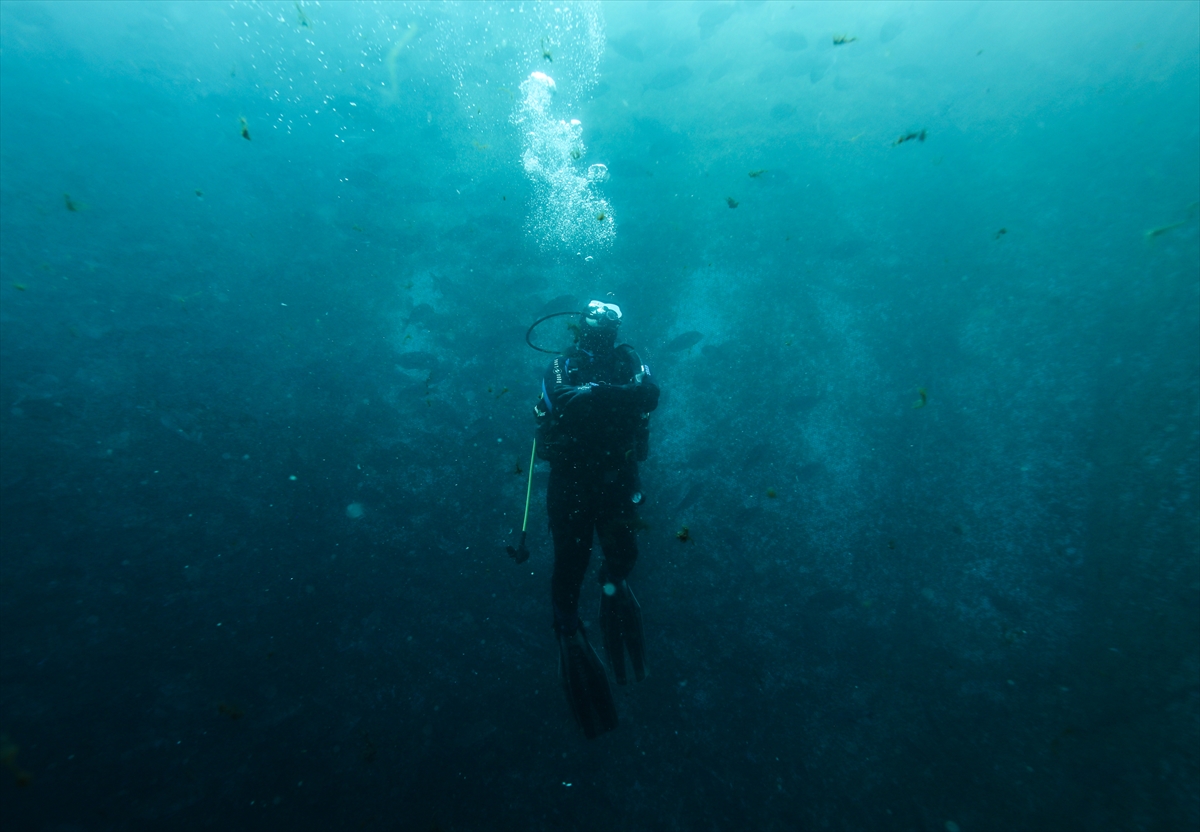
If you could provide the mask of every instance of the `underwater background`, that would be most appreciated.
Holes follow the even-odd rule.
[[[321,3],[0,3],[0,821],[5,829],[795,830],[1196,829],[1200,811],[1200,3]],[[504,554],[520,532],[536,395],[548,357],[525,346],[525,329],[542,314],[579,309],[592,297],[623,306],[622,338],[636,347],[664,392],[652,428],[635,588],[644,610],[650,678],[616,690],[621,728],[588,743],[563,701],[551,626],[544,462],[535,467],[526,564]],[[536,344],[566,347],[569,319],[553,318],[533,332]],[[594,622],[600,589],[588,578],[581,613]]]

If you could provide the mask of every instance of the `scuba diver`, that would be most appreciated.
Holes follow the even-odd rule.
[[[554,359],[543,378],[542,395],[534,409],[537,422],[536,454],[551,464],[547,495],[547,507],[555,554],[552,582],[553,624],[560,650],[560,675],[572,713],[589,739],[617,727],[618,718],[606,671],[589,643],[578,614],[579,596],[591,554],[594,532],[605,556],[601,569],[600,627],[606,652],[618,684],[626,683],[626,653],[637,681],[645,678],[644,646],[640,606],[626,581],[636,562],[636,506],[642,501],[637,464],[648,456],[649,413],[657,407],[660,391],[631,345],[615,343],[622,316],[619,306],[593,300],[580,318],[576,345]]]

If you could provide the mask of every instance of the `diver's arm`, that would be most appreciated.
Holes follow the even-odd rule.
[[[553,362],[544,377],[541,407],[550,413],[556,408],[569,407],[577,401],[588,400],[605,407],[627,408],[638,413],[647,413],[656,409],[660,394],[657,384],[651,379],[648,367],[635,362],[631,367],[631,382],[622,385],[593,382],[577,386],[568,384],[565,362],[560,356]]]
[[[567,384],[567,374],[564,360],[560,355],[551,363],[543,377],[542,388],[542,396],[539,402],[539,409],[549,415],[569,403],[576,388]]]
[[[647,413],[656,409],[661,391],[651,377],[648,367],[640,365],[632,382],[622,385],[602,384],[594,385],[592,394],[597,401],[609,406],[627,407],[641,413]]]
[[[660,394],[658,386],[652,380],[646,379],[641,382],[634,382],[623,385],[600,384],[594,385],[591,394],[597,402],[607,406],[627,407],[638,412],[647,413],[656,409]]]

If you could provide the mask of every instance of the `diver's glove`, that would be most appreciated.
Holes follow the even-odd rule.
[[[569,406],[573,403],[591,395],[593,391],[597,386],[594,382],[584,385],[572,387],[568,387],[559,392],[556,398],[559,405],[565,407]]]

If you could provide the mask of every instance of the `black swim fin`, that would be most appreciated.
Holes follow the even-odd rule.
[[[625,656],[627,652],[636,680],[640,682],[645,679],[644,640],[640,606],[626,582],[623,580],[619,582],[608,582],[604,584],[600,607],[600,623],[606,652],[618,684],[626,684]]]
[[[560,674],[568,703],[576,720],[583,730],[587,738],[591,739],[618,726],[618,717],[615,703],[604,666],[588,641],[581,625],[570,635],[558,633],[560,652]]]

